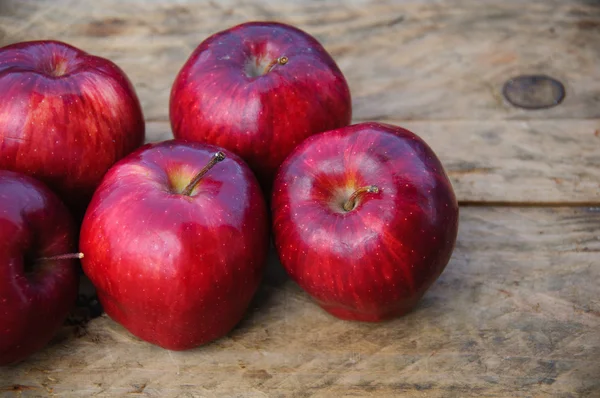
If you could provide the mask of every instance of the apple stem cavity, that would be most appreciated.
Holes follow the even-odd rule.
[[[220,151],[215,153],[211,159],[203,169],[198,172],[192,180],[186,187],[182,192],[182,194],[190,197],[194,189],[201,179],[213,166],[219,162],[223,161],[225,158],[225,154]]]
[[[50,75],[56,77],[60,77],[66,74],[67,67],[67,63],[65,60],[59,59],[53,64],[49,72]]]
[[[263,74],[265,74],[269,72],[277,65],[284,65],[288,63],[289,59],[285,56],[282,56],[270,62],[265,68],[263,72]]]
[[[38,262],[55,261],[73,259],[80,259],[84,258],[84,254],[80,252],[76,253],[70,253],[52,256],[46,257],[41,257],[36,260]]]
[[[372,193],[377,194],[379,191],[379,187],[372,185],[368,185],[370,186],[365,186],[360,188],[353,192],[351,196],[348,199],[343,205],[344,211],[348,212],[352,210],[356,207],[358,199],[368,193]]]

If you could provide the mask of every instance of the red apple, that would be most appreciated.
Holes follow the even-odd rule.
[[[0,169],[0,366],[22,360],[47,344],[61,325],[75,302],[77,296],[78,282],[77,264],[70,253],[74,252],[76,240],[71,216],[62,202],[42,183],[28,176]]]
[[[269,189],[277,169],[293,148],[310,135],[348,125],[351,119],[351,97],[345,78],[334,61],[317,40],[297,28],[279,23],[253,22],[239,25],[209,37],[196,48],[179,73],[172,87],[170,105],[170,120],[175,137],[219,145],[240,155],[252,168],[265,190]]]
[[[272,202],[275,243],[281,262],[291,277],[316,300],[323,309],[344,320],[379,321],[399,316],[412,309],[428,288],[440,275],[449,261],[456,239],[458,223],[458,207],[452,187],[438,158],[421,138],[400,127],[375,123],[363,123],[312,136],[294,150],[281,167],[274,184]]]
[[[99,298],[107,314],[140,338],[170,350],[189,349],[223,336],[239,322],[256,290],[262,275],[268,246],[267,209],[258,183],[247,165],[235,154],[208,144],[179,142],[174,140],[145,146],[122,160],[109,170],[92,199],[83,221],[79,247],[85,255],[82,265],[85,272],[97,289]]]
[[[138,99],[131,84],[123,72],[111,61],[88,54],[67,44],[55,41],[35,41],[19,43],[0,48],[0,158],[0,168],[21,172],[40,179],[59,195],[67,205],[82,213],[105,172],[115,162],[141,145],[144,140],[144,120]]]

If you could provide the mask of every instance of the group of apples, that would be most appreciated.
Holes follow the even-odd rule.
[[[174,80],[170,101],[170,117],[174,140],[144,145],[145,129],[140,103],[127,76],[113,63],[57,41],[24,42],[0,48],[0,315],[0,365],[19,361],[47,344],[74,305],[78,287],[78,261],[96,289],[105,312],[139,338],[172,350],[190,349],[225,335],[240,321],[260,283],[272,232],[276,250],[286,271],[323,309],[342,319],[375,322],[399,316],[411,310],[449,262],[457,234],[458,208],[452,187],[438,158],[420,137],[400,127],[376,123],[351,124],[351,97],[347,82],[333,59],[313,37],[294,27],[277,23],[251,22],[214,34],[197,47]]]

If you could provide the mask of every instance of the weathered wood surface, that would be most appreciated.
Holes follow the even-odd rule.
[[[556,120],[488,121],[406,121],[382,120],[387,123],[398,124],[411,130],[425,139],[442,160],[454,187],[458,199],[464,203],[480,203],[573,204],[600,204],[600,120]],[[159,141],[172,138],[169,122],[154,122],[148,124],[147,135],[149,141]]]
[[[51,346],[19,365],[0,369],[0,395],[80,397],[94,395],[105,397],[138,395],[162,397],[207,396],[272,397],[404,396],[451,397],[600,397],[600,187],[600,0],[423,0],[241,1],[99,0],[91,3],[72,0],[0,0],[0,46],[22,40],[50,38],[63,40],[95,54],[112,59],[126,71],[137,89],[148,123],[148,141],[171,138],[168,122],[168,98],[172,80],[195,46],[210,34],[247,20],[276,20],[294,24],[316,36],[336,58],[352,89],[355,121],[379,120],[403,125],[421,135],[441,157],[462,204],[547,206],[543,207],[462,207],[458,245],[450,265],[413,313],[392,322],[376,325],[338,321],[320,310],[283,272],[273,257],[264,283],[246,319],[230,335],[204,347],[186,353],[173,353],[142,343],[106,317],[96,318],[83,329],[64,328]],[[515,108],[501,97],[502,84],[514,75],[547,74],[565,83],[566,97],[562,105],[533,112]]]
[[[496,0],[478,1],[456,0],[443,1],[425,0],[388,1],[340,0],[327,1],[311,0],[288,2],[276,0],[246,1],[185,1],[107,0],[88,2],[69,0],[2,0],[0,7],[1,44],[28,39],[50,37],[65,40],[90,52],[110,58],[123,68],[135,84],[142,101],[146,117],[150,120],[167,120],[169,91],[176,74],[194,48],[208,35],[232,25],[250,20],[276,20],[294,24],[316,36],[333,55],[348,79],[354,98],[355,119],[468,119],[562,118],[577,119],[600,118],[600,6],[597,0]],[[567,96],[562,106],[537,112],[516,109],[501,98],[501,87],[508,78],[525,73],[545,73],[560,79],[567,87]]]
[[[125,70],[134,83],[148,121],[168,121],[168,98],[172,80],[195,46],[209,34],[251,19],[277,20],[294,24],[316,36],[333,55],[346,75],[352,90],[355,120],[387,120],[412,127],[427,138],[445,162],[461,200],[465,202],[504,203],[599,203],[600,119],[600,2],[547,0],[529,1],[394,1],[304,1],[291,4],[274,0],[255,2],[227,1],[133,1],[105,0],[93,2],[4,0],[0,5],[0,45],[22,40],[53,38],[64,40],[88,51],[112,59]],[[545,72],[566,84],[566,101],[554,108],[536,111],[517,109],[504,100],[501,93],[502,84],[514,75]]]
[[[52,345],[20,365],[0,371],[0,389],[10,389],[17,384],[23,386],[23,397],[53,393],[60,397],[91,396],[111,397],[135,393],[145,396],[166,397],[198,396],[281,397],[401,396],[416,397],[597,397],[600,390],[600,302],[598,294],[600,275],[600,208],[558,209],[469,207],[461,210],[461,224],[457,248],[448,267],[414,312],[400,319],[382,324],[365,324],[340,321],[323,312],[284,274],[275,261],[271,261],[269,273],[246,319],[230,335],[203,347],[187,352],[169,352],[133,338],[127,331],[106,317],[97,318],[77,333],[67,327]]]

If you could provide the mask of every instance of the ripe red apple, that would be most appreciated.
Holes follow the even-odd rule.
[[[75,233],[71,217],[63,203],[42,183],[26,175],[0,169],[0,366],[22,360],[47,344],[61,325],[76,301],[78,285],[77,265],[71,254],[75,248]]]
[[[458,207],[452,187],[438,158],[421,138],[400,127],[375,123],[363,123],[313,136],[296,148],[283,164],[274,183],[272,202],[275,244],[281,261],[290,276],[328,312],[342,319],[365,321],[379,321],[399,316],[413,308],[428,288],[443,271],[450,258],[456,239],[458,223]]]
[[[67,44],[55,41],[34,41],[9,45],[0,49],[0,162],[0,168],[21,172],[40,179],[59,195],[67,205],[82,213],[105,172],[115,162],[144,143],[144,120],[138,99],[131,84],[121,69],[109,60],[91,55]]]
[[[171,140],[145,146],[122,160],[109,170],[92,199],[83,221],[80,239],[80,249],[85,255],[82,265],[85,272],[97,289],[99,298],[107,314],[140,338],[170,350],[183,350],[192,348],[222,336],[228,332],[239,322],[256,290],[262,275],[268,246],[268,231],[267,210],[259,185],[248,166],[235,154],[212,145]]]
[[[334,61],[317,40],[297,28],[279,23],[253,22],[239,25],[215,34],[204,41],[196,48],[179,73],[172,88],[170,103],[170,120],[175,137],[219,145],[240,155],[252,168],[265,190],[269,190],[277,169],[293,148],[310,135],[348,125],[351,119],[351,97],[345,78]]]

